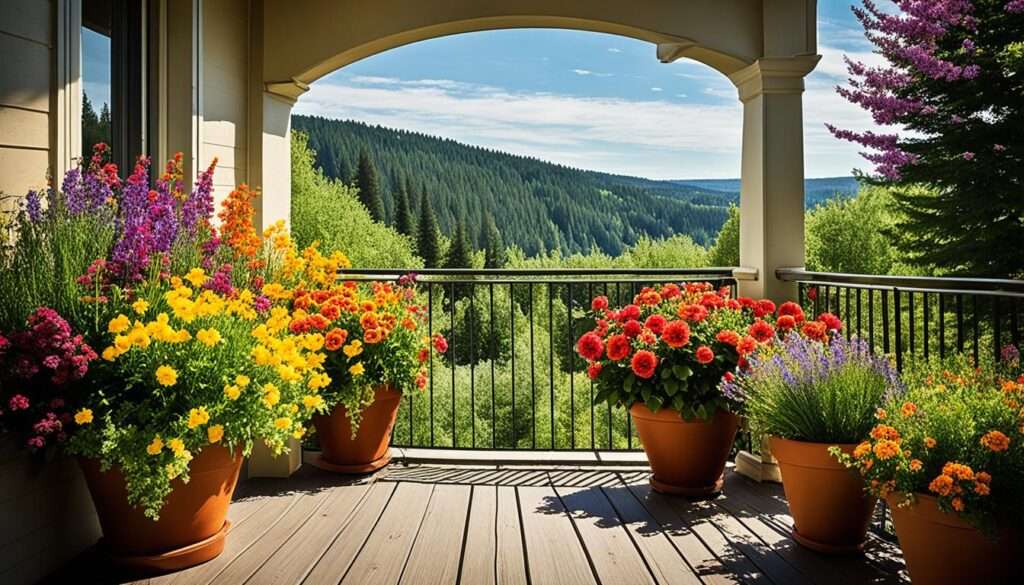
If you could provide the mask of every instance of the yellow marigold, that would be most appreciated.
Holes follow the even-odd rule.
[[[155,374],[157,382],[161,385],[167,387],[175,385],[177,381],[177,373],[171,366],[163,365],[158,367]]]
[[[117,335],[114,339],[114,346],[119,353],[124,353],[128,351],[131,347],[131,343],[127,336],[121,335]]]
[[[360,376],[365,373],[365,368],[362,362],[357,362],[357,363],[349,367],[348,371],[354,376]]]
[[[114,361],[119,354],[118,350],[114,346],[109,346],[102,351],[102,358],[106,361]]]
[[[108,323],[108,332],[116,334],[122,333],[128,330],[131,326],[131,322],[129,318],[122,314],[120,314]]]
[[[208,347],[212,347],[222,340],[221,334],[215,329],[210,328],[206,329],[199,329],[196,334],[196,339]]]
[[[943,474],[938,476],[930,482],[928,490],[941,496],[948,496],[952,491],[954,484],[953,478],[947,475]]]
[[[321,396],[317,395],[307,395],[303,397],[303,403],[306,409],[311,410],[316,409],[320,407],[324,404],[324,400]]]
[[[250,382],[250,378],[245,375],[240,374],[235,376],[235,384],[243,388],[247,386]]]
[[[350,359],[355,357],[361,354],[363,350],[362,342],[358,340],[354,340],[343,347],[343,351],[346,356]]]
[[[136,313],[140,315],[145,314],[149,307],[149,303],[142,299],[137,299],[131,306]]]
[[[197,267],[191,269],[185,277],[194,287],[200,287],[206,282],[207,277],[204,269]]]
[[[160,453],[163,449],[164,445],[162,438],[158,435],[156,435],[148,446],[146,450],[149,455],[156,455]]]
[[[272,407],[280,401],[280,391],[274,384],[268,383],[263,386],[263,390],[264,394],[263,399],[264,404],[268,407]]]
[[[910,470],[914,472],[920,471],[923,467],[923,462],[918,459],[911,459],[909,466]]]
[[[176,457],[183,456],[187,451],[184,444],[183,440],[179,438],[172,438],[167,444]]]
[[[224,394],[231,400],[237,400],[239,397],[241,392],[241,388],[235,384],[230,384],[224,386]]]
[[[874,453],[877,458],[884,461],[896,456],[900,454],[899,444],[894,441],[886,439],[882,439],[875,444],[874,449]]]
[[[276,370],[279,377],[286,382],[292,382],[300,379],[301,377],[294,367],[288,365],[281,365],[277,366]]]
[[[174,333],[174,341],[179,343],[183,343],[189,341],[192,337],[189,331],[184,328]]]
[[[924,441],[925,447],[929,449],[933,448],[936,446],[937,442],[934,438],[930,437],[926,437]]]
[[[128,339],[131,344],[137,347],[146,348],[150,345],[151,339],[144,326],[137,321],[128,334]]]
[[[275,420],[275,427],[280,430],[285,430],[290,428],[292,424],[291,418],[287,417],[280,417]]]
[[[262,345],[256,345],[252,351],[252,357],[255,363],[262,366],[269,365],[273,362],[273,356],[266,346]]]
[[[75,423],[79,425],[83,425],[88,424],[92,422],[94,417],[92,410],[87,408],[83,408],[77,412],[74,416]]]
[[[306,429],[301,425],[296,425],[292,433],[293,438],[298,439],[302,439],[305,434]]]
[[[312,390],[318,390],[327,387],[330,383],[331,379],[326,373],[315,373],[308,379],[307,386]]]
[[[192,408],[189,413],[188,428],[193,429],[208,422],[209,422],[210,416],[205,407]]]
[[[997,430],[992,430],[983,436],[980,441],[982,445],[994,452],[1000,452],[1005,451],[1009,448],[1010,440],[1005,434]]]
[[[207,430],[207,434],[208,440],[211,444],[220,442],[223,437],[224,431],[223,426],[218,424],[210,426]]]

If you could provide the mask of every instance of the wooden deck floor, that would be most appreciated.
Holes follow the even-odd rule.
[[[649,490],[646,470],[432,465],[393,466],[374,477],[351,483],[307,466],[288,480],[251,480],[241,485],[229,514],[233,527],[222,556],[186,571],[138,581],[108,575],[105,582],[156,585],[317,584],[376,585],[461,583],[469,585],[706,584],[748,583],[788,585],[820,583],[836,584],[903,583],[906,577],[897,547],[873,536],[863,557],[827,558],[801,548],[787,536],[792,524],[780,486],[756,483],[728,471],[724,494],[712,500],[694,501],[660,495]],[[62,573],[68,576],[90,575],[89,583],[103,582],[97,562],[86,557]]]

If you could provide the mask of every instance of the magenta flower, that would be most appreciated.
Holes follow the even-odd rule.
[[[970,151],[966,151],[961,154],[961,157],[965,160],[970,161],[974,160],[976,154]]]
[[[16,394],[10,398],[8,405],[11,411],[26,410],[30,407],[29,399],[25,396],[20,394]]]

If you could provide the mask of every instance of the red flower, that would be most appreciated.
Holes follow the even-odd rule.
[[[635,353],[631,361],[631,366],[632,370],[637,377],[644,379],[648,379],[652,377],[658,364],[658,358],[653,352],[646,350],[641,350]]]
[[[308,317],[308,321],[312,327],[318,330],[322,330],[326,328],[330,323],[323,315],[317,314],[313,314]]]
[[[603,338],[607,333],[609,328],[609,324],[607,320],[603,319],[600,319],[596,321],[596,326],[594,330],[595,333]]]
[[[809,287],[806,294],[808,300],[812,301],[817,300],[818,292],[816,287]]]
[[[599,362],[594,362],[589,365],[587,369],[588,377],[592,380],[596,380],[600,374],[603,368],[602,364]]]
[[[797,322],[795,318],[791,315],[781,315],[776,322],[776,327],[780,330],[789,332],[791,330],[796,326]]]
[[[643,328],[639,321],[633,319],[629,319],[623,326],[623,333],[628,337],[632,339],[639,335]]]
[[[706,346],[700,346],[697,350],[695,354],[697,361],[701,364],[705,365],[710,363],[713,361],[715,356],[713,351],[710,347]]]
[[[757,304],[755,300],[749,297],[738,297],[737,301],[740,305],[740,306],[744,308],[755,309]]]
[[[643,305],[651,306],[658,305],[662,300],[662,296],[652,288],[646,287],[635,297],[634,302]]]
[[[678,320],[674,320],[666,325],[663,333],[661,337],[669,347],[677,349],[689,344],[690,334],[690,329],[688,324],[684,321]]]
[[[767,299],[763,299],[756,302],[756,305],[754,311],[755,317],[760,318],[766,315],[773,314],[776,309],[775,303]]]
[[[725,300],[718,294],[714,292],[705,292],[699,302],[703,306],[709,309],[721,308],[725,304]]]
[[[660,293],[663,299],[670,300],[678,297],[682,294],[679,286],[673,283],[669,283],[662,287]]]
[[[341,313],[340,309],[335,305],[330,304],[323,306],[320,310],[320,314],[324,316],[327,320],[333,321],[339,318]]]
[[[737,345],[736,349],[740,356],[743,357],[749,355],[755,351],[757,346],[757,340],[749,335],[742,338]]]
[[[681,305],[678,315],[688,321],[697,323],[705,319],[708,314],[708,310],[705,306],[698,304]]]
[[[604,295],[593,298],[591,306],[592,310],[597,311],[602,311],[608,308],[609,304],[608,298]]]
[[[740,337],[738,333],[732,330],[725,329],[716,334],[716,340],[720,342],[731,346],[736,347],[740,341]]]
[[[754,338],[757,342],[766,342],[772,339],[775,332],[772,325],[761,319],[757,319],[748,329],[748,334]]]
[[[631,319],[639,319],[641,315],[640,307],[634,304],[629,304],[624,307],[619,313],[619,317],[620,321],[625,321]]]
[[[734,374],[731,372],[727,371],[723,376],[723,380],[726,382],[732,382],[735,378]]]
[[[581,357],[589,361],[595,361],[600,359],[604,351],[603,339],[595,333],[589,332],[580,337],[577,346],[577,351]]]
[[[433,340],[433,344],[434,348],[437,352],[442,354],[446,352],[448,348],[448,343],[444,336],[440,334],[435,334]]]
[[[780,317],[785,316],[791,316],[797,325],[805,321],[805,316],[804,312],[800,305],[791,301],[787,301],[780,306],[778,310],[778,314]]]
[[[417,357],[418,361],[422,363],[426,362],[429,358],[429,353],[430,355],[429,349],[424,347],[419,350]]]
[[[803,326],[802,331],[803,335],[810,339],[817,341],[825,341],[827,337],[827,327],[825,323],[820,321],[811,321],[813,322],[808,322]]]
[[[645,327],[655,334],[660,335],[662,334],[667,323],[665,317],[659,314],[653,314],[645,322]]]
[[[607,341],[607,354],[608,358],[614,361],[620,361],[629,356],[631,349],[629,340],[625,335],[620,334],[610,337]]]
[[[347,338],[347,331],[337,328],[333,328],[325,337],[324,346],[329,351],[335,351],[341,348],[344,344]]]
[[[728,299],[725,305],[728,309],[737,311],[743,309],[739,302],[735,299]]]
[[[817,320],[824,323],[829,331],[838,331],[842,330],[843,324],[839,318],[830,312],[825,312],[818,316]]]

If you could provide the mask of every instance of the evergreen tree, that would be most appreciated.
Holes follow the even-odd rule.
[[[398,180],[398,186],[395,195],[395,217],[394,226],[400,233],[411,236],[415,234],[415,225],[408,199],[406,188],[406,184]]]
[[[464,222],[461,218],[457,223],[455,232],[445,263],[445,268],[471,268],[473,251],[469,240]]]
[[[425,268],[437,268],[441,262],[440,237],[438,223],[431,204],[429,197],[425,192],[421,198],[420,213],[417,232],[417,253],[423,259]]]
[[[870,112],[877,123],[896,128],[886,133],[830,128],[837,137],[855,142],[873,151],[864,156],[875,165],[875,181],[895,187],[894,196],[903,216],[892,231],[914,264],[955,273],[1006,278],[1024,274],[1024,257],[1019,248],[1024,239],[1024,165],[1020,154],[1024,151],[1024,83],[1024,45],[1021,41],[1024,24],[1024,3],[1019,0],[939,0],[897,3],[897,13],[866,1],[854,11],[885,64],[878,66],[849,61],[850,84],[837,90],[842,97]]]
[[[357,172],[353,180],[358,190],[360,200],[370,213],[371,217],[376,221],[385,222],[384,206],[379,187],[376,169],[366,150],[364,150],[360,152]]]
[[[497,227],[493,215],[487,214],[483,226],[483,232],[481,238],[485,252],[485,268],[490,269],[496,269],[503,268],[507,261],[507,255],[501,234]]]

